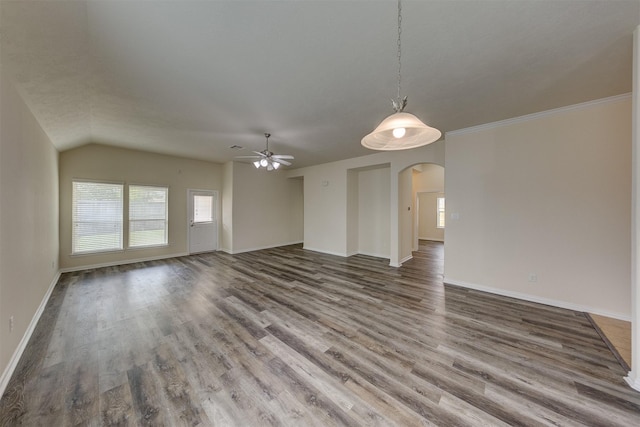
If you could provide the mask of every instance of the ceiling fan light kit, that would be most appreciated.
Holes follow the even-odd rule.
[[[262,167],[266,168],[269,171],[273,170],[277,170],[280,166],[280,163],[274,160],[268,160],[263,158],[262,160],[256,161],[253,162],[253,165],[258,169]]]
[[[397,99],[392,101],[393,107],[396,112],[385,119],[370,133],[361,140],[361,143],[364,147],[375,150],[389,151],[411,149],[426,145],[438,140],[442,136],[440,131],[425,124],[414,115],[403,111],[407,103],[407,97],[401,98],[401,31],[402,13],[401,1],[398,0],[398,28],[397,51],[398,64],[397,87]]]

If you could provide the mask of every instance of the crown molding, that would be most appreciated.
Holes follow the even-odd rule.
[[[557,108],[498,121],[447,132],[445,133],[445,137],[458,135],[476,132],[533,120],[551,115],[575,110],[579,110],[601,104],[620,102],[631,98],[631,92],[619,95],[613,96]]]

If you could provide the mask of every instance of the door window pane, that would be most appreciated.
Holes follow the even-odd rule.
[[[193,207],[194,217],[193,219],[194,223],[198,223],[209,222],[213,221],[213,197],[211,196],[194,195],[193,200],[194,205]]]

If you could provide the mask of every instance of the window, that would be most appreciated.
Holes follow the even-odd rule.
[[[91,182],[74,181],[72,195],[72,253],[77,254],[117,250],[121,250],[123,246],[123,185]]]
[[[194,212],[193,223],[204,223],[213,221],[213,197],[204,195],[193,195],[193,206]]]
[[[168,187],[145,186],[129,185],[129,247],[138,247],[168,245]]]
[[[436,223],[437,228],[444,228],[445,226],[445,198],[443,197],[438,197],[437,200],[437,225]]]

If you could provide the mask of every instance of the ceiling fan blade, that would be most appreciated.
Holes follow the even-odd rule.
[[[259,159],[263,156],[236,156],[235,159]]]
[[[263,157],[266,157],[265,153],[261,152],[251,151],[254,153],[259,155]]]
[[[286,161],[279,158],[277,159],[275,159],[273,160],[279,163],[284,165],[289,166],[291,165],[291,163]]]
[[[294,156],[290,155],[274,155],[271,157],[275,158],[280,159],[294,159]]]

